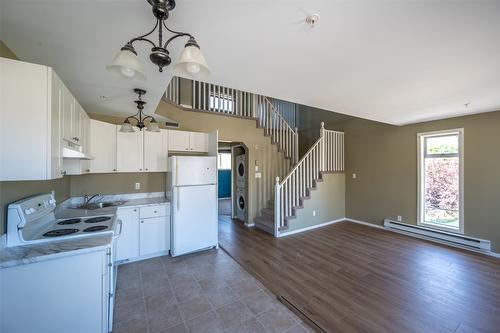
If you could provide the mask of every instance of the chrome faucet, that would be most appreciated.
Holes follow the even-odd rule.
[[[90,203],[90,201],[96,197],[101,196],[100,194],[95,194],[91,196],[90,196],[87,194],[85,194],[84,197],[84,204],[86,204]]]

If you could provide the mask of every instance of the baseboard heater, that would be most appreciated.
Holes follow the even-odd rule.
[[[387,219],[384,219],[384,227],[388,229],[394,229],[409,235],[417,235],[429,239],[448,243],[452,245],[458,245],[462,247],[470,248],[484,252],[491,252],[491,241],[465,236],[444,231],[441,231],[425,227],[403,223]]]

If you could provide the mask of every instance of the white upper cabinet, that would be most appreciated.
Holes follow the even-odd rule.
[[[62,125],[62,138],[67,141],[74,142],[74,137],[72,128],[73,120],[75,112],[75,100],[73,96],[68,89],[64,85],[63,90],[63,107],[61,111]]]
[[[204,133],[184,131],[172,130],[168,130],[169,133],[168,138],[168,146],[170,151],[187,152],[208,152],[208,134]]]
[[[59,118],[62,88],[63,84],[50,67],[3,58],[0,58],[0,98],[1,102],[0,113],[0,181],[15,180],[42,180],[60,178],[61,156],[59,129]]]
[[[189,132],[186,131],[168,130],[168,149],[172,151],[189,151]]]
[[[135,131],[134,133],[119,132],[120,125],[116,126],[117,140],[117,172],[143,172],[143,132],[134,127]]]
[[[90,161],[90,173],[109,173],[117,171],[116,161],[117,153],[117,132],[116,125],[91,119],[90,122],[90,154],[95,158]]]
[[[168,163],[168,147],[167,143],[168,139],[168,130],[160,130],[160,132],[154,132],[144,131],[144,171],[149,172],[166,172]]]
[[[190,151],[197,152],[208,152],[208,133],[190,132],[190,137],[189,135],[190,143]]]

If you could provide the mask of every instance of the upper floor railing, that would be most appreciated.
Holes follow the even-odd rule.
[[[247,118],[252,118],[257,120],[259,127],[263,128],[265,135],[271,136],[273,143],[277,144],[278,148],[284,152],[285,156],[291,159],[292,166],[298,161],[298,132],[296,126],[296,115],[295,104],[266,97],[266,96],[255,94],[219,85],[174,77],[167,89],[165,95],[166,99],[178,105],[183,105],[187,104],[194,109]],[[288,122],[293,120],[293,126]]]

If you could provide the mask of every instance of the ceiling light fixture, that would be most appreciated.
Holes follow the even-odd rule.
[[[317,22],[318,21],[320,17],[319,14],[311,14],[306,17],[306,22],[312,27],[314,27]]]
[[[137,57],[137,53],[134,48],[133,43],[140,41],[148,42],[152,45],[150,56],[150,60],[158,67],[160,72],[171,63],[170,53],[167,49],[168,45],[174,40],[180,37],[189,37],[181,54],[178,63],[174,66],[176,70],[187,73],[188,75],[203,74],[208,74],[210,70],[207,64],[198,44],[195,39],[191,34],[172,30],[167,27],[166,22],[169,16],[169,12],[175,8],[175,0],[147,0],[152,6],[152,10],[156,20],[155,25],[151,31],[138,37],[132,39],[123,46],[110,65],[106,66],[109,71],[116,72],[127,78],[138,77],[142,79],[146,78],[142,66]],[[158,28],[158,44],[155,44],[151,39],[145,38],[154,33]],[[163,43],[163,28],[174,35],[169,38]]]
[[[133,101],[137,104],[138,111],[135,115],[127,117],[124,121],[120,129],[120,132],[125,132],[129,133],[131,132],[135,132],[133,126],[137,127],[141,130],[146,127],[146,131],[156,132],[160,132],[159,126],[154,117],[150,116],[144,115],[142,111],[146,102],[142,100],[141,96],[147,92],[142,89],[137,88],[133,91],[138,94],[138,100]],[[134,125],[132,125],[131,120],[135,121],[137,123]],[[148,124],[146,125],[145,121],[148,121]]]

